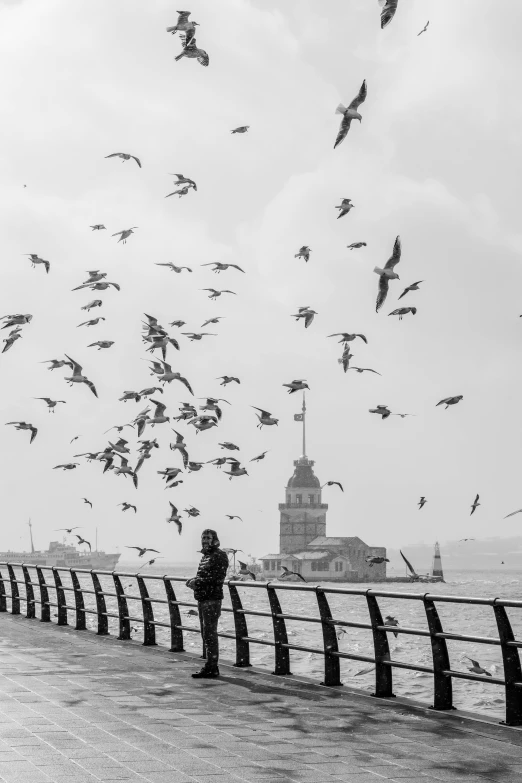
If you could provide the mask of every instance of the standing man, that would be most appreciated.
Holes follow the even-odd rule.
[[[227,555],[220,548],[220,543],[216,531],[206,528],[201,535],[202,556],[196,576],[185,583],[189,588],[194,590],[194,596],[198,603],[198,607],[206,653],[206,662],[201,671],[192,674],[192,678],[213,678],[219,676],[218,660],[219,656],[219,647],[217,631],[218,622],[221,612],[221,605],[223,597],[223,586],[229,563]]]

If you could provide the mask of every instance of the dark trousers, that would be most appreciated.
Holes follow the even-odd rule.
[[[219,652],[219,647],[217,631],[218,622],[221,612],[221,600],[217,599],[215,600],[206,600],[198,602],[199,613],[203,640],[206,657],[205,669],[215,670],[218,666]]]

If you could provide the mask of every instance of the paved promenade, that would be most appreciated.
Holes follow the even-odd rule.
[[[189,676],[202,662],[189,653],[171,653],[160,648],[145,648],[136,642],[119,642],[115,639],[1,613],[0,618],[0,780],[9,783],[94,783],[98,781],[148,781],[152,783],[235,783],[241,781],[275,783],[335,783],[377,783],[381,781],[448,781],[522,783],[522,730],[504,728],[492,722],[469,720],[456,713],[442,715],[414,707],[401,700],[381,701],[345,688],[327,689],[295,677],[274,677],[253,668],[242,670],[223,663],[220,680],[194,681]]]

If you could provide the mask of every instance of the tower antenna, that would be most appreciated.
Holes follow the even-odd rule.
[[[306,415],[305,392],[303,389],[302,413],[303,431],[303,457],[307,458],[306,457],[306,418],[305,420]]]
[[[28,526],[29,526],[30,533],[31,549],[31,553],[33,553],[35,552],[33,540],[32,531],[32,527],[31,518],[29,518]]]

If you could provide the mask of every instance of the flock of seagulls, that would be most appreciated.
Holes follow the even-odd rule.
[[[73,455],[100,466],[103,473],[131,479],[133,486],[138,490],[138,474],[159,444],[156,438],[142,437],[156,427],[172,424],[192,426],[194,435],[222,426],[226,418],[222,404],[231,405],[227,399],[204,396],[204,405],[196,405],[193,386],[187,378],[173,369],[172,360],[167,361],[169,351],[181,351],[180,340],[161,325],[155,316],[144,313],[142,341],[147,354],[161,354],[146,360],[155,384],[136,391],[124,390],[118,400],[122,402],[146,400],[146,406],[130,421],[114,427],[120,434],[126,426],[136,431],[139,443],[134,460],[127,442],[122,436],[115,442],[100,443],[97,450]],[[172,428],[176,438],[168,447],[181,461],[180,466],[167,465],[156,472],[165,483],[165,490],[171,490],[183,483],[182,474],[199,471],[209,464],[227,474],[230,481],[250,474],[238,457],[220,456],[199,463],[190,459],[186,435]],[[176,23],[166,29],[169,34],[180,34],[182,50],[174,59],[195,59],[205,67],[209,65],[209,54],[196,45],[196,28],[200,24],[190,19],[191,12],[179,11]],[[400,280],[397,268],[401,261],[402,239],[396,236],[390,256],[382,268],[377,266],[373,270],[378,277],[376,313],[384,306],[395,280]],[[62,357],[42,361],[52,371],[68,368],[72,373],[63,377],[70,387],[85,385],[97,399],[95,365],[90,366],[87,374],[76,359],[64,353]],[[357,94],[347,107],[340,103],[334,111],[342,118],[333,147],[335,151],[345,140],[355,119],[362,125],[361,107],[368,98],[368,86],[364,78]],[[338,337],[343,352],[338,360],[345,372],[381,374],[376,369],[351,365],[353,341],[368,345],[365,334],[354,332],[337,332],[327,337]],[[32,322],[33,315],[17,313],[0,317],[1,329],[10,329],[1,353],[7,353],[22,336],[22,330]],[[71,290],[99,292],[121,291],[120,283],[107,280],[107,272],[97,269],[87,271],[88,278]],[[212,324],[217,327],[226,315],[208,317],[196,331],[179,331],[178,335],[187,338],[187,345],[219,334],[200,330]],[[157,399],[173,381],[182,386],[194,401],[182,402],[175,412],[171,402]],[[175,190],[164,197],[183,197],[198,190],[196,181],[176,172]],[[247,274],[239,264],[211,261],[200,265],[217,274]],[[299,307],[291,316],[306,329],[311,327],[318,313],[309,305]],[[268,410],[252,405],[259,429],[278,425],[280,419]],[[388,27],[397,12],[398,0],[379,0],[381,7],[381,28]],[[28,421],[10,421],[5,424],[30,433],[29,445],[33,443],[40,429]],[[387,405],[380,404],[368,410],[385,420],[391,416],[408,417],[416,414],[392,412]],[[281,384],[289,394],[310,389],[306,379],[295,379]],[[133,161],[141,171],[142,159],[128,152],[112,152],[105,159],[120,159],[122,163]],[[343,197],[335,208],[338,212],[337,219],[348,216],[355,205],[350,198]],[[224,294],[238,296],[232,289],[201,288],[212,302],[221,299]],[[170,511],[166,521],[175,524],[180,535],[183,528],[182,515],[170,500]],[[192,268],[169,261],[154,263],[177,274],[193,272]],[[28,253],[32,267],[43,266],[47,276],[51,271],[51,262],[35,253]],[[86,345],[99,351],[112,349],[116,341],[100,338]],[[68,401],[42,396],[32,398],[45,402],[49,413],[55,414],[56,407]],[[77,328],[94,328],[106,321],[106,316],[97,316],[78,323]],[[138,228],[134,226],[111,234],[124,245]],[[215,379],[224,387],[242,384],[239,377],[225,374]],[[416,305],[393,309],[388,316],[417,315]],[[310,262],[312,250],[309,245],[302,245],[293,257]],[[435,405],[454,406],[463,400],[463,394],[443,398]],[[87,313],[104,305],[104,299],[93,299],[79,308]],[[399,301],[426,281],[418,280],[406,286],[398,297]],[[65,461],[52,469],[75,470],[82,463]],[[229,130],[232,135],[248,134],[250,125],[242,125]],[[130,510],[137,512],[137,505],[124,500],[120,505],[123,512]],[[352,251],[367,247],[367,241],[356,241],[347,246]],[[103,222],[89,225],[92,232],[108,230]],[[199,511],[192,506],[182,511],[190,518],[198,515]],[[266,456],[267,451],[249,459],[248,464],[261,462]],[[182,320],[174,320],[167,326],[180,329],[187,324]],[[231,451],[240,448],[224,440],[220,447]],[[472,515],[480,505],[478,493],[470,509]],[[342,483],[328,480],[322,487],[336,485],[344,492]],[[152,548],[130,547],[138,550],[140,558]],[[418,503],[420,511],[428,501],[423,495]],[[387,559],[368,558],[370,566]],[[407,560],[413,578],[419,577]],[[77,535],[79,542],[90,546],[89,542]],[[429,20],[418,35],[428,31]],[[282,578],[293,575],[284,568]],[[92,508],[92,503],[86,498],[81,499]],[[229,519],[242,518],[230,513]],[[521,508],[506,517],[522,512]]]

